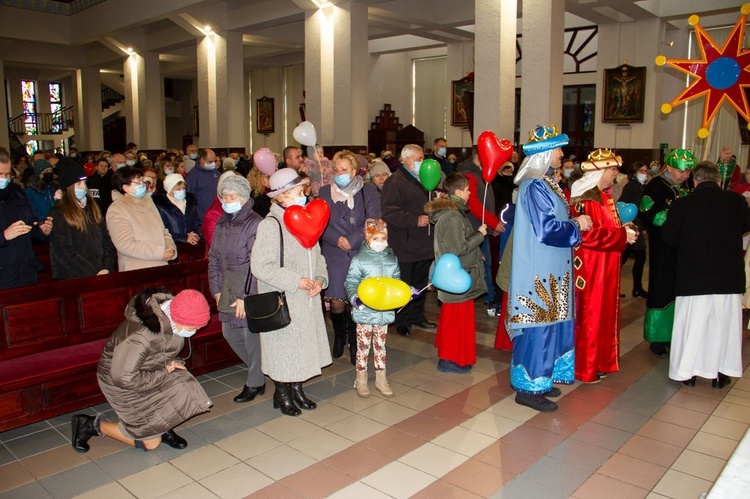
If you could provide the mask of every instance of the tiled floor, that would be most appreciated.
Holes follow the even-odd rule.
[[[79,454],[70,449],[70,414],[0,434],[0,498],[91,497],[112,499],[138,497],[332,497],[365,499],[386,497],[619,498],[694,498],[710,489],[750,425],[750,373],[719,392],[702,379],[694,389],[667,380],[667,361],[652,357],[642,339],[643,299],[626,298],[622,301],[622,369],[598,384],[564,386],[557,413],[541,414],[515,404],[509,384],[509,353],[492,349],[497,319],[487,317],[478,302],[478,361],[471,375],[456,375],[437,372],[433,331],[415,330],[409,339],[393,334],[388,337],[388,372],[395,395],[385,400],[371,385],[372,397],[359,399],[352,388],[354,372],[345,355],[325,370],[323,376],[306,384],[306,392],[319,403],[318,409],[295,418],[283,417],[271,405],[272,384],[263,397],[247,405],[236,405],[231,400],[244,382],[242,365],[199,377],[215,404],[211,412],[185,423],[177,431],[190,442],[187,451],[176,451],[165,446],[145,454],[108,439],[94,438],[89,454]],[[108,404],[85,411],[113,416]],[[436,319],[435,298],[429,296],[429,318]]]

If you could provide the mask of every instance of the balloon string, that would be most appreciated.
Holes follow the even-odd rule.
[[[310,275],[310,279],[314,282],[313,276],[312,257],[312,253],[311,249],[308,249],[309,263]],[[313,301],[313,297],[309,297],[309,306],[312,307]]]
[[[407,303],[397,310],[396,313],[400,313],[408,304],[409,303],[413,300],[413,296],[412,296]],[[428,282],[428,283],[425,287],[420,290],[419,290],[418,294],[420,294],[426,290],[432,284]]]
[[[314,148],[314,156],[317,163],[319,173],[321,168],[320,164],[319,155],[317,149],[317,147],[313,146]]]
[[[428,219],[428,225],[427,223],[428,231],[428,237],[431,233],[431,229],[430,224]],[[428,202],[431,202],[431,197],[432,191],[428,191]]]
[[[485,183],[484,195],[483,202],[482,218],[482,222],[483,226],[485,222],[485,214],[486,208],[485,210],[487,196],[488,184],[489,183]]]

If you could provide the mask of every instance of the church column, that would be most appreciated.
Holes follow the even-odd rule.
[[[242,34],[238,32],[211,33],[199,40],[197,48],[198,69],[199,143],[201,147],[245,147],[247,140],[247,93],[243,68],[243,47]]]
[[[0,117],[5,118],[8,116],[6,87],[3,83],[0,87]],[[9,132],[7,130],[0,131],[0,146],[10,152],[10,143]],[[5,80],[3,60],[0,60],[0,82],[4,82]]]
[[[477,70],[475,72],[474,141],[483,130],[492,130],[501,138],[513,140],[515,108],[515,74],[517,10],[516,0],[475,0],[475,58]],[[527,12],[524,4],[524,17]]]
[[[87,67],[78,69],[74,72],[76,89],[76,101],[75,114],[76,118],[74,127],[75,131],[76,147],[80,150],[100,150],[104,149],[103,142],[102,107],[101,102],[101,82],[100,73],[98,68]]]
[[[367,142],[368,118],[368,75],[367,6],[359,2],[345,2],[338,5],[307,12],[305,23],[305,67],[306,117],[315,125],[319,144],[332,146],[365,146]]]
[[[522,37],[521,44],[522,52],[521,69],[522,67],[520,143],[527,143],[527,133],[537,125],[552,125],[561,126],[562,118],[564,37],[564,26],[565,4],[564,0],[523,0]]]
[[[127,129],[127,140],[134,142],[142,149],[161,149],[166,147],[166,143],[163,81],[160,70],[159,54],[154,52],[147,52],[143,54],[133,53],[125,60],[124,67],[125,93],[125,109]]]

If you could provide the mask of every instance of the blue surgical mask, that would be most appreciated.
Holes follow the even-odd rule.
[[[422,161],[414,161],[413,164],[415,174],[418,176],[419,174],[422,163]]]
[[[574,170],[568,169],[567,170],[563,170],[563,176],[567,179],[569,179],[570,178],[573,171]]]
[[[129,166],[134,166],[136,163],[136,161],[132,160],[126,160],[126,165]]]
[[[298,196],[294,198],[294,205],[305,206],[307,203],[307,197],[303,195],[304,196]]]
[[[437,152],[437,155],[444,158],[447,152],[447,148],[445,147],[440,147]]]
[[[75,191],[75,195],[78,200],[82,200],[87,197],[86,196],[88,192],[88,188],[80,189],[76,188]]]
[[[5,189],[10,183],[12,181],[11,178],[0,178],[0,189]]]
[[[111,157],[107,157],[106,160],[110,165],[111,163]]]
[[[352,179],[350,175],[351,174],[345,173],[347,174],[338,174],[334,176],[334,181],[338,187],[344,188],[345,187],[350,184],[350,183]]]
[[[137,186],[136,185],[134,193],[132,194],[134,198],[140,199],[144,197],[147,191],[147,188],[145,184],[142,184]]]
[[[205,163],[204,165],[204,169],[209,170],[214,170],[215,168],[215,162],[211,162],[209,163]]]
[[[189,331],[183,328],[175,330],[175,334],[177,335],[184,338],[189,338],[193,336],[196,332],[197,331]]]
[[[186,197],[186,190],[180,190],[176,191],[173,191],[172,195],[176,200],[181,201],[185,199]]]
[[[229,214],[233,214],[237,212],[241,209],[241,205],[240,201],[234,201],[236,202],[226,203],[222,202],[222,207],[225,212]]]
[[[198,154],[196,153],[191,153],[189,156],[190,159],[192,160],[196,160],[198,158]]]
[[[239,163],[239,159],[234,159],[233,157],[233,159],[235,166]]]

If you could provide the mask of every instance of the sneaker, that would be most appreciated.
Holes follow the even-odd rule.
[[[440,359],[437,366],[437,370],[441,372],[462,374],[470,372],[473,366],[461,366],[454,362],[448,360]]]
[[[495,308],[487,308],[487,315],[490,317],[497,317],[497,309]]]

